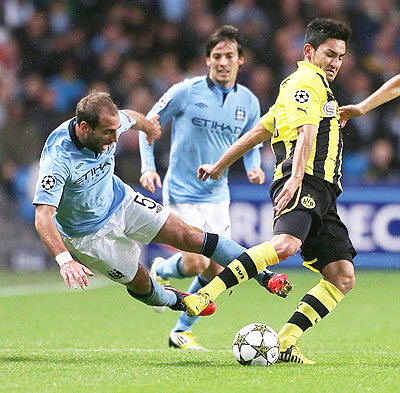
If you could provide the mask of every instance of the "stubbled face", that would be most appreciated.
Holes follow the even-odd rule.
[[[315,50],[310,44],[306,44],[304,49],[306,58],[313,64],[325,71],[326,75],[328,81],[331,82],[335,79],[342,65],[345,56],[346,50],[346,44],[343,40],[335,39],[328,39]]]
[[[221,41],[212,49],[209,57],[206,57],[206,63],[209,68],[209,76],[212,81],[217,83],[222,86],[228,88],[233,87],[236,81],[239,68],[244,62],[244,57],[239,55],[236,41]]]
[[[93,130],[87,123],[83,122],[79,125],[85,130],[84,134],[84,140],[82,141],[83,145],[96,153],[101,153],[105,152],[110,145],[118,140],[117,130],[120,126],[120,121],[118,113],[112,115],[108,114],[100,114],[100,120],[99,125]]]

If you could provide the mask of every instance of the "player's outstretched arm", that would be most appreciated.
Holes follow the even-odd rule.
[[[338,109],[342,119],[347,119],[360,116],[377,107],[400,96],[400,75],[397,75],[392,78],[386,82],[377,90],[363,101],[357,104],[353,105],[349,105],[343,106]]]
[[[161,178],[159,175],[156,171],[152,170],[145,170],[147,171],[143,172],[140,178],[140,183],[145,189],[154,194],[155,190],[155,185],[157,185],[160,189],[162,186]]]
[[[258,122],[256,126],[247,132],[229,147],[228,149],[214,165],[206,164],[201,165],[198,169],[198,178],[204,181],[210,177],[214,180],[218,180],[225,170],[241,157],[261,142],[268,140],[273,135],[270,131],[266,129],[262,123]]]
[[[53,218],[57,209],[53,206],[45,205],[37,205],[35,212],[35,227],[45,245],[60,265],[60,273],[67,287],[77,289],[76,281],[78,282],[82,289],[84,289],[89,285],[87,275],[93,276],[94,274],[89,268],[73,260],[73,259],[67,250],[63,242],[56,226]]]

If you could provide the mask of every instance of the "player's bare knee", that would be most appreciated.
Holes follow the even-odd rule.
[[[347,260],[340,260],[338,261],[332,262],[325,266],[323,270],[322,269],[323,278],[331,283],[345,295],[354,287],[356,282],[354,268],[353,264]]]
[[[194,253],[198,252],[198,251],[201,247],[203,243],[203,235],[202,231],[197,228],[187,225],[182,231],[182,237],[181,239],[182,243],[182,247],[179,247],[181,250]]]
[[[345,273],[337,278],[337,287],[345,296],[355,285],[355,275],[350,273]]]
[[[271,242],[275,249],[277,253],[279,260],[281,261],[285,260],[297,252],[301,245],[301,240],[289,235],[283,234],[279,234],[281,235],[276,235],[272,238]]]

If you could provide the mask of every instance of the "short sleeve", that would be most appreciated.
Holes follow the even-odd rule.
[[[49,154],[48,149],[45,149],[42,154],[39,166],[39,173],[34,197],[33,204],[43,204],[58,207],[61,199],[66,181],[70,174],[66,163],[62,163],[60,158],[55,159]]]
[[[286,113],[288,125],[291,130],[306,124],[311,124],[319,128],[321,107],[324,97],[324,87],[320,78],[314,73],[313,76],[304,80],[299,80],[295,83],[288,85],[288,87],[285,91],[285,99]]]
[[[117,131],[117,135],[119,136],[123,133],[127,131],[131,128],[136,124],[136,120],[123,111],[119,110],[118,112],[119,114],[120,122],[120,126]]]

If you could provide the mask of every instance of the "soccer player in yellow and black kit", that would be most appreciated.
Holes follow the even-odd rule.
[[[274,204],[274,233],[271,240],[251,248],[234,261],[218,276],[196,294],[184,299],[189,313],[195,314],[199,312],[220,294],[223,290],[250,278],[266,265],[274,264],[286,259],[300,248],[305,266],[323,275],[321,281],[306,293],[292,316],[279,332],[281,349],[280,361],[310,364],[316,363],[306,358],[299,350],[297,342],[305,330],[314,325],[333,310],[355,284],[353,258],[356,252],[348,236],[348,231],[337,214],[336,199],[342,190],[341,175],[343,140],[339,121],[338,104],[329,85],[335,78],[342,64],[346,51],[346,43],[352,33],[345,23],[330,19],[316,19],[307,26],[304,49],[304,61],[300,61],[295,72],[282,81],[278,97],[275,103],[255,127],[234,143],[214,165],[204,164],[199,169],[198,177],[204,180],[210,177],[215,180],[236,160],[260,142],[270,139],[276,162],[273,181],[270,187],[270,194]]]

